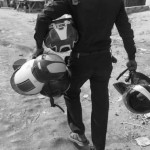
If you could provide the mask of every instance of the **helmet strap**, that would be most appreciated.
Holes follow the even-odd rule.
[[[54,103],[54,98],[53,97],[49,97],[50,99],[51,108],[52,107],[57,107],[64,113],[65,112],[63,108],[60,106]]]

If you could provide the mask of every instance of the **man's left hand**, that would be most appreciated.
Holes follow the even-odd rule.
[[[129,71],[136,71],[137,67],[137,62],[134,60],[129,60],[126,65],[128,67]]]

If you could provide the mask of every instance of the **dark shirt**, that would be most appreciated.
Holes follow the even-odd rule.
[[[34,37],[36,41],[39,48],[42,47],[43,41],[48,31],[48,27],[52,20],[56,19],[60,17],[65,14],[69,14],[72,16],[75,26],[78,31],[79,35],[79,41],[78,41],[73,49],[74,52],[87,52],[107,50],[110,48],[111,44],[111,40],[110,38],[112,29],[114,25],[115,24],[118,30],[121,37],[122,37],[125,49],[127,52],[129,59],[134,59],[136,50],[134,40],[133,30],[131,29],[131,25],[129,22],[128,17],[126,13],[123,0],[80,0],[78,4],[72,2],[75,1],[79,1],[77,0],[52,0],[43,10],[38,16],[35,31],[36,31]]]

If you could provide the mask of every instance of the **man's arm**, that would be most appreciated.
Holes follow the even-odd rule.
[[[122,0],[120,10],[116,19],[116,22],[115,23],[119,33],[122,38],[126,52],[127,52],[129,60],[134,60],[135,58],[136,49],[134,39],[134,34],[126,12],[125,9],[123,0]]]
[[[69,14],[69,7],[67,1],[68,0],[58,0],[60,1],[55,0],[51,0],[45,7],[41,13],[39,14],[38,15],[36,22],[34,38],[35,38],[36,42],[37,49],[42,49],[43,41],[45,37],[48,32],[49,25],[53,22],[51,21],[60,17],[65,14]]]

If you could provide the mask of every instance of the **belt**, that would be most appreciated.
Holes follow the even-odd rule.
[[[110,51],[106,50],[104,51],[100,51],[86,52],[71,52],[71,55],[69,55],[75,57],[79,58],[81,56],[88,56],[97,54],[110,53]]]

